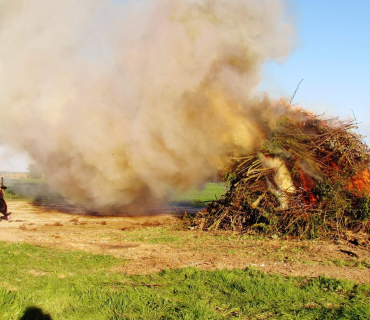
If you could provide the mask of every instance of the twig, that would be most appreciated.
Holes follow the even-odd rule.
[[[355,122],[356,127],[358,132],[358,135],[361,135],[359,129],[359,125],[358,127],[359,123],[358,124],[357,119],[353,110],[354,109],[351,109]]]
[[[359,255],[356,253],[352,251],[341,249],[340,250],[340,251],[351,256],[353,256],[357,258],[359,258]]]
[[[296,89],[291,97],[290,104],[289,102],[289,107],[290,107],[293,100],[298,90],[300,85],[303,81],[305,79],[302,79],[298,84],[296,88]]]

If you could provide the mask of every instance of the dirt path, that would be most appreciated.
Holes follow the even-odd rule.
[[[221,269],[245,268],[251,265],[268,272],[280,273],[284,275],[316,277],[321,275],[352,280],[362,283],[370,283],[370,251],[346,242],[338,243],[314,241],[286,241],[270,239],[259,240],[246,237],[234,237],[226,233],[213,234],[197,231],[185,231],[178,226],[178,220],[170,215],[159,215],[135,217],[103,217],[69,214],[34,206],[24,201],[13,201],[8,204],[13,214],[11,222],[0,221],[0,241],[28,243],[44,247],[60,248],[68,250],[82,250],[87,252],[109,254],[126,259],[116,271],[135,274],[156,272],[168,268],[176,268],[194,266],[205,269]]]

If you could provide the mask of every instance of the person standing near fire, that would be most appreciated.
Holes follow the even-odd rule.
[[[10,220],[10,217],[11,213],[7,211],[7,204],[4,199],[4,191],[8,188],[4,185],[3,181],[3,177],[1,177],[0,195],[0,212],[4,215],[3,219]]]

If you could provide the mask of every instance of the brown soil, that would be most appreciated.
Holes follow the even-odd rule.
[[[83,251],[102,254],[110,254],[124,259],[122,265],[115,270],[131,274],[139,274],[156,272],[168,268],[178,268],[192,266],[204,269],[221,269],[244,268],[251,266],[270,272],[291,276],[301,276],[316,277],[321,275],[352,280],[361,283],[370,283],[370,251],[364,246],[358,245],[354,234],[350,242],[306,241],[270,239],[260,239],[248,237],[235,236],[229,233],[210,233],[192,230],[184,230],[177,219],[171,215],[158,215],[134,217],[103,217],[67,214],[34,206],[24,201],[12,201],[7,204],[13,213],[11,222],[0,220],[0,241],[29,243],[40,246]]]

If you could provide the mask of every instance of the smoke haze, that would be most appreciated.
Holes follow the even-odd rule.
[[[213,176],[227,163],[230,153],[248,153],[258,147],[279,116],[285,112],[285,107],[255,94],[263,64],[268,59],[283,59],[290,51],[293,29],[285,20],[282,1],[272,0],[147,0],[125,2],[101,0],[65,0],[61,1],[39,0],[0,0],[0,143],[19,151],[25,151],[42,169],[51,185],[71,202],[101,207],[141,204],[162,199],[203,183]]]

